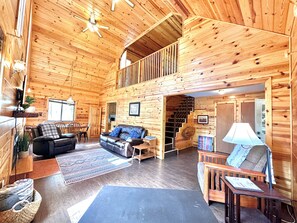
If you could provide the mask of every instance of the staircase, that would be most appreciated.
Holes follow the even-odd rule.
[[[190,112],[194,110],[195,99],[193,97],[187,96],[186,96],[182,103],[176,109],[171,117],[167,120],[166,124],[165,137],[165,154],[167,153],[174,152],[176,151],[175,146],[175,140],[176,134],[179,130],[180,127],[182,127],[182,124],[187,122],[187,118],[190,113]]]

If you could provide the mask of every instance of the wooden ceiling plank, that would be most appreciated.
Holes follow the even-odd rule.
[[[274,32],[283,33],[285,33],[287,23],[288,13],[290,2],[290,0],[275,0],[274,15]]]
[[[274,0],[262,0],[262,6],[263,24],[262,28],[268,31],[273,31],[274,17]]]

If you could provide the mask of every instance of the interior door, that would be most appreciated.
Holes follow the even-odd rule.
[[[88,133],[91,138],[94,137],[99,137],[100,133],[101,119],[101,109],[99,107],[91,106],[90,105],[89,112],[89,120],[90,128]]]
[[[231,153],[234,147],[234,145],[229,143],[223,142],[223,140],[222,140],[230,129],[235,120],[235,104],[233,103],[226,103],[222,104],[218,103],[216,105],[216,151],[218,152]]]
[[[252,129],[255,131],[255,102],[253,101],[249,101],[251,102],[242,102],[241,105],[241,122],[244,123],[249,123]]]

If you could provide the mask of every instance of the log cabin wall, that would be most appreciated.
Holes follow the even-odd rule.
[[[11,171],[12,151],[15,122],[15,120],[12,116],[12,112],[16,107],[16,88],[22,88],[25,72],[12,74],[13,71],[12,66],[15,60],[23,60],[29,63],[29,58],[26,58],[28,40],[28,33],[31,27],[29,25],[30,17],[31,1],[27,0],[25,8],[24,23],[23,36],[20,38],[14,36],[16,27],[18,8],[18,0],[12,0],[8,1],[4,0],[0,0],[0,26],[4,33],[4,44],[3,57],[4,65],[2,73],[0,68],[0,146],[0,181],[4,180],[4,183],[7,184],[9,179],[9,175]],[[22,127],[25,120],[19,119],[16,125],[20,128]]]
[[[271,97],[267,99],[272,102],[272,111],[268,111],[272,117],[272,123],[266,123],[272,127],[272,141],[270,145],[274,155],[275,174],[277,179],[277,188],[286,196],[291,197],[291,180],[290,121],[290,112],[289,65],[289,59],[284,57],[284,52],[289,48],[289,37],[274,33],[199,17],[193,17],[184,21],[183,36],[179,41],[179,72],[175,74],[120,89],[115,90],[116,78],[116,70],[111,71],[108,83],[101,94],[100,106],[106,107],[106,101],[117,101],[117,123],[127,123],[144,126],[153,135],[158,138],[158,156],[163,159],[164,130],[166,111],[164,96],[182,94],[191,92],[209,90],[263,83],[266,79],[271,79],[272,87]],[[140,117],[135,117],[128,116],[129,102],[141,101]]]
[[[294,22],[294,24],[291,36],[291,49],[287,52],[289,52],[289,56],[291,60],[291,89],[292,117],[292,198],[294,205],[296,213],[297,213],[297,21],[295,17]]]
[[[236,108],[235,117],[236,122],[241,122],[241,103],[254,101],[256,99],[265,99],[265,94],[263,91],[258,93],[250,93],[237,95],[227,96],[205,97],[195,97],[195,107],[193,116],[194,120],[193,121],[195,129],[196,129],[195,134],[193,137],[193,146],[197,147],[198,143],[198,135],[210,135],[214,137],[216,136],[216,116],[215,107],[217,103],[235,103]],[[209,124],[197,124],[197,115],[209,115]],[[216,148],[215,144],[213,148]],[[216,142],[216,140],[213,141]]]

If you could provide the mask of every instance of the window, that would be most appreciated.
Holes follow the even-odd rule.
[[[122,69],[130,65],[131,65],[132,61],[131,63],[131,60],[127,59],[127,50],[125,50],[121,57],[120,62],[120,69]]]
[[[67,101],[50,99],[49,101],[48,114],[48,120],[51,121],[73,121],[74,119],[75,104],[68,104]]]

